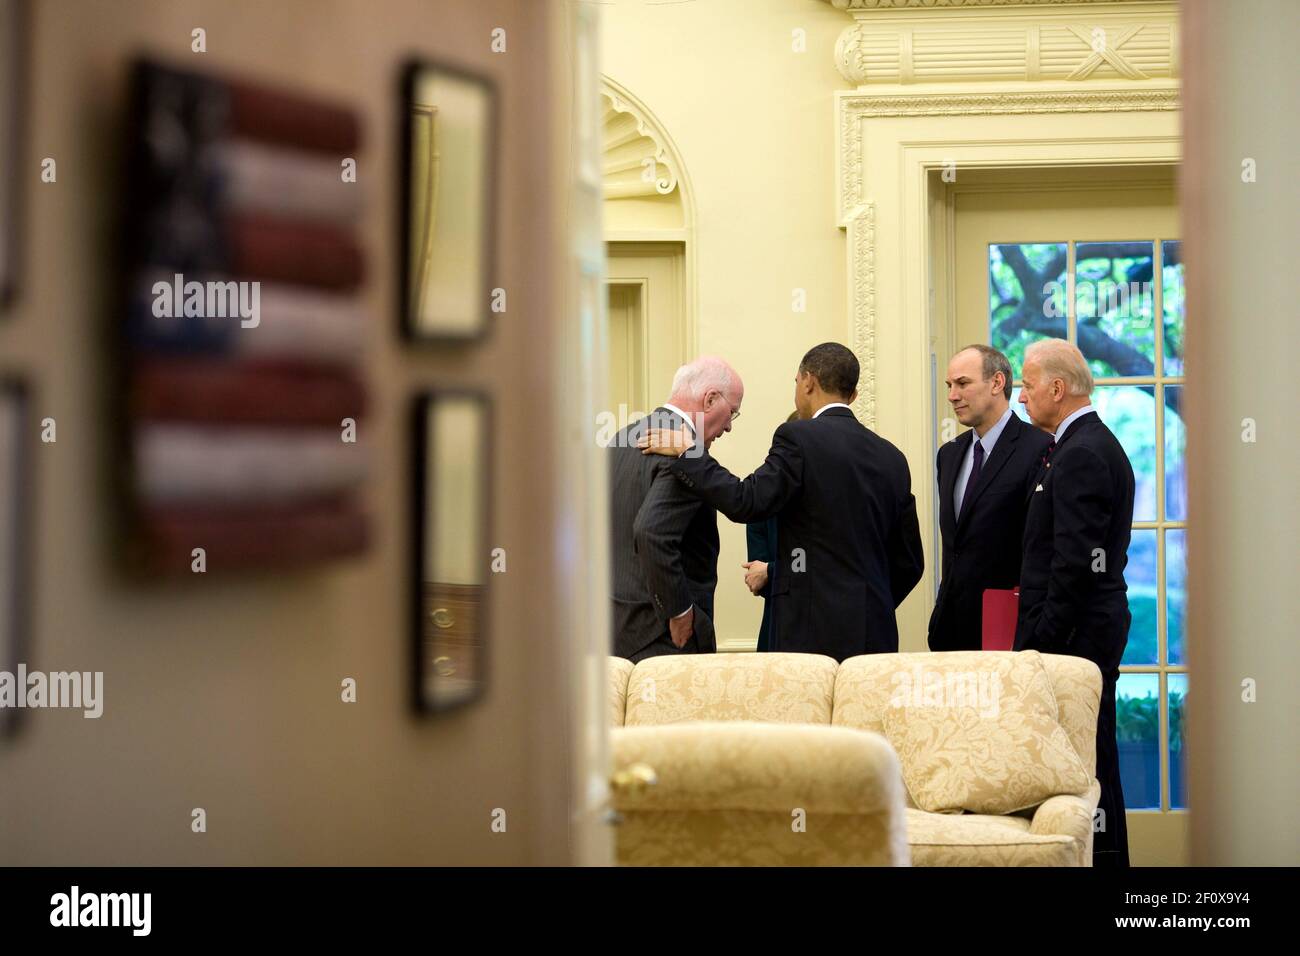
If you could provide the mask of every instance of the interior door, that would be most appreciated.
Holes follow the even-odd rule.
[[[668,398],[674,373],[688,358],[686,352],[683,244],[677,242],[607,242],[607,272],[609,364],[608,373],[609,410],[616,415],[620,427],[646,413]]]

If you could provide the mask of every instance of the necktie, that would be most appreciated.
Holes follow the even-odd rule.
[[[962,512],[964,510],[971,497],[973,491],[976,485],[981,471],[984,458],[984,448],[981,441],[975,439],[974,446],[974,457],[973,466],[966,484],[962,500]]]
[[[1041,464],[1045,466],[1049,461],[1056,444],[1054,438],[1046,447],[1041,460]]]

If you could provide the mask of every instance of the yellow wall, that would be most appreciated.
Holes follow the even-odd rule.
[[[737,368],[747,387],[741,416],[731,433],[714,444],[713,454],[733,472],[745,476],[762,462],[774,431],[793,408],[793,377],[803,352],[824,340],[846,341],[844,239],[835,219],[833,91],[846,85],[833,66],[831,51],[848,18],[822,0],[710,0],[706,3],[654,5],[623,0],[602,8],[601,70],[645,103],[675,142],[694,190],[698,351],[723,355]],[[716,604],[719,643],[755,645],[762,604],[745,589],[740,563],[746,558],[744,528],[720,518],[722,546]],[[805,30],[807,52],[792,52],[793,30]],[[807,311],[792,311],[794,289],[806,289]]]
[[[550,5],[526,0],[385,0],[381,5],[345,0],[90,3],[42,0],[34,8],[32,123],[23,165],[27,204],[20,297],[0,322],[0,372],[21,372],[34,385],[35,414],[58,419],[58,444],[40,446],[36,464],[33,669],[103,670],[106,703],[99,721],[66,710],[29,712],[21,736],[0,742],[0,861],[9,864],[558,864],[570,860],[567,653],[558,580],[555,461],[545,419],[529,413],[551,406],[559,249],[549,175]],[[373,412],[361,425],[374,450],[374,475],[368,489],[375,541],[367,557],[326,570],[231,580],[218,578],[131,587],[113,578],[108,563],[104,323],[115,320],[111,266],[116,247],[121,130],[129,57],[144,49],[199,68],[236,69],[350,102],[365,113],[365,144],[357,166],[368,200],[360,230],[371,268],[364,295],[373,322],[365,361]],[[502,86],[499,276],[511,309],[481,348],[418,353],[399,344],[396,332],[396,94],[402,58],[414,53],[447,58],[492,73]],[[409,714],[406,402],[415,390],[433,384],[486,383],[496,395],[496,546],[507,548],[509,573],[493,577],[490,692],[474,709],[430,721]],[[38,184],[40,158],[57,158],[58,183]],[[349,675],[358,681],[358,703],[340,703],[340,681]],[[489,51],[490,30],[507,27],[508,54]],[[189,53],[191,29],[207,29],[208,54]],[[193,807],[207,810],[208,833],[189,830]],[[491,833],[491,811],[507,809],[507,832]]]

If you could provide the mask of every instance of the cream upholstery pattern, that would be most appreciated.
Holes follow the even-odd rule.
[[[619,862],[634,865],[907,865],[909,854],[902,802],[902,782],[896,755],[881,736],[827,726],[731,721],[674,724],[660,727],[628,727],[615,730],[611,738],[616,767],[642,763],[654,768],[659,783],[636,795],[616,795],[615,806],[623,818],[617,833]]]
[[[890,679],[894,690],[884,718],[886,737],[899,753],[908,790],[919,808],[937,813],[968,811],[974,814],[1005,814],[1039,805],[1056,794],[1086,794],[1091,778],[1058,721],[1058,706],[1038,652],[985,654],[980,669],[967,671],[921,665],[910,670],[895,670]]]
[[[610,661],[612,744],[616,769],[638,761],[655,768],[660,783],[642,795],[615,797],[625,822],[616,830],[618,862],[625,864],[799,864],[907,863],[907,854],[893,844],[904,832],[913,865],[1090,865],[1099,785],[1091,778],[1081,795],[1059,793],[1015,814],[933,813],[916,808],[902,782],[902,763],[883,736],[885,712],[896,689],[891,674],[912,667],[977,672],[1010,655],[984,651],[862,656],[840,663],[819,656],[751,653],[652,658],[635,665],[626,679],[628,661]],[[1095,772],[1095,730],[1102,680],[1096,665],[1079,658],[1041,654],[1039,662],[1050,683],[1059,722],[1090,778]],[[873,742],[859,746],[823,736],[826,729],[867,732],[850,736]],[[800,834],[790,826],[794,808],[806,810],[806,830]],[[881,815],[879,797],[897,797],[896,813]],[[877,752],[883,748],[893,758],[887,765]],[[859,787],[856,805],[843,802]]]
[[[662,656],[644,660],[634,668],[628,686],[624,724],[628,727],[705,720],[741,720],[825,724],[830,722],[837,664],[831,657],[789,653],[785,654],[725,654]]]
[[[607,672],[609,687],[609,696],[608,701],[610,726],[623,726],[626,706],[627,686],[634,667],[632,662],[624,658],[609,657]]]

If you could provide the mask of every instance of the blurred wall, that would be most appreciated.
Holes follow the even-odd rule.
[[[745,476],[762,464],[775,430],[793,410],[794,376],[807,349],[826,340],[847,343],[844,236],[836,220],[833,92],[848,85],[835,69],[832,51],[849,18],[823,0],[729,0],[676,4],[620,0],[602,7],[601,71],[643,101],[675,141],[695,191],[699,353],[721,354],[738,370],[746,386],[742,414],[730,433],[715,443],[712,452],[733,473]],[[715,608],[719,643],[754,649],[763,605],[745,589],[740,563],[746,559],[744,527],[719,518],[721,549]],[[792,309],[796,288],[806,292],[806,312]],[[803,30],[804,52],[795,52],[795,30]]]
[[[1300,31],[1300,7],[1290,0],[1248,0],[1232,4],[1196,0],[1184,4],[1185,118],[1184,212],[1187,268],[1188,444],[1188,630],[1190,679],[1187,734],[1193,865],[1295,865],[1300,862],[1300,826],[1294,804],[1300,787],[1295,676],[1300,665],[1297,638],[1300,604],[1295,567],[1300,528],[1296,489],[1300,465],[1293,410],[1281,400],[1293,378],[1300,337],[1297,333],[1294,256],[1300,197],[1294,172],[1300,137],[1294,119],[1300,110],[1292,40]]]
[[[556,621],[556,492],[547,418],[526,415],[552,405],[557,214],[549,176],[552,4],[517,0],[300,0],[207,2],[42,0],[34,5],[30,121],[23,172],[28,183],[20,298],[0,323],[0,370],[26,374],[35,388],[35,416],[57,419],[57,444],[38,446],[32,669],[105,671],[105,715],[90,721],[73,711],[27,711],[21,735],[0,742],[0,862],[8,864],[560,864],[569,859],[566,657]],[[368,557],[327,570],[138,587],[115,581],[108,563],[104,323],[112,320],[110,257],[115,244],[122,112],[129,56],[144,50],[198,68],[229,69],[347,101],[365,113],[366,137],[358,172],[369,199],[361,228],[371,270],[365,292],[374,323],[367,356],[376,473],[368,489],[376,539]],[[396,94],[402,58],[415,53],[457,61],[497,77],[502,95],[499,284],[508,288],[508,309],[487,344],[453,353],[401,348],[396,336]],[[408,711],[407,399],[416,387],[487,382],[497,402],[496,545],[508,549],[508,574],[494,577],[491,689],[484,701],[463,713],[417,721]],[[58,183],[39,184],[40,159],[57,159]],[[207,54],[190,53],[191,29],[207,30]],[[490,52],[490,30],[507,29],[507,53]],[[339,701],[345,676],[359,684],[356,704]],[[191,833],[191,809],[207,812],[207,834]],[[490,831],[493,808],[507,810],[506,833]]]

